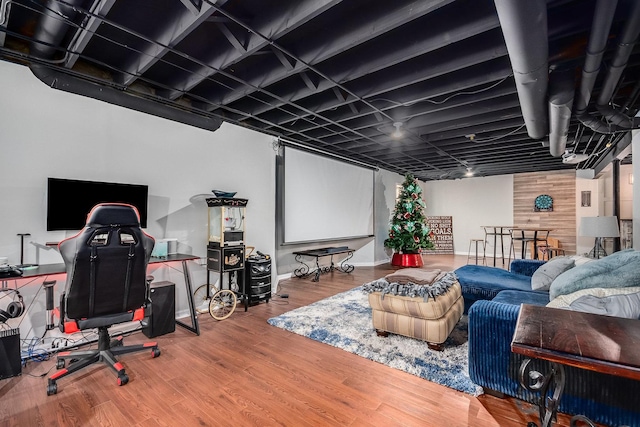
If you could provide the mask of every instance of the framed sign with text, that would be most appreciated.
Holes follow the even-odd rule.
[[[426,250],[422,252],[425,254],[454,254],[452,216],[427,216],[426,221],[430,229],[430,234],[435,247],[433,250]]]

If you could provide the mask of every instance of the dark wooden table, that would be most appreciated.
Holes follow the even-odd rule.
[[[324,248],[310,250],[293,252],[296,261],[300,263],[300,267],[294,270],[294,275],[299,278],[304,278],[314,273],[314,279],[311,280],[318,283],[320,274],[332,272],[335,270],[345,273],[349,273],[353,271],[355,267],[347,262],[353,255],[354,250],[346,247],[330,247]],[[303,257],[310,257],[315,258],[315,269],[311,268],[303,261]],[[339,255],[342,254],[346,254],[346,258],[340,261],[340,265],[335,266],[333,259],[333,255]],[[326,266],[320,266],[319,259],[330,255],[330,265]]]
[[[520,370],[520,381],[523,386],[533,391],[541,391],[544,397],[550,389],[555,388],[552,400],[540,403],[540,412],[541,426],[551,426],[564,385],[564,365],[632,379],[640,381],[640,320],[629,319],[523,304],[520,311],[511,345],[512,352],[531,358],[543,359],[552,362],[552,373],[546,376],[534,371],[529,372],[527,367],[530,359],[524,361]],[[591,421],[578,414],[575,419],[594,425]]]

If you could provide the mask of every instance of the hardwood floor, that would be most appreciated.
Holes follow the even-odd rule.
[[[346,290],[380,277],[393,270],[389,265],[377,267],[357,267],[352,274],[335,273],[323,275],[318,283],[296,278],[281,281],[279,292],[289,294],[288,300],[276,297],[269,302],[252,307],[246,312],[240,307],[226,320],[216,321],[207,314],[200,315],[201,335],[197,336],[179,327],[174,333],[156,338],[162,351],[160,358],[152,359],[149,352],[121,356],[130,379],[126,386],[117,387],[115,375],[106,366],[98,365],[59,381],[57,395],[46,396],[46,378],[39,375],[54,370],[55,360],[28,363],[21,376],[0,381],[0,426],[271,426],[463,426],[526,426],[527,422],[537,420],[537,408],[514,399],[500,399],[486,395],[476,398],[266,324],[268,318]],[[426,267],[449,270],[466,263],[466,257],[438,255],[425,257]],[[147,338],[138,332],[124,339],[127,343],[144,342]],[[568,416],[560,416],[558,426],[569,426]]]

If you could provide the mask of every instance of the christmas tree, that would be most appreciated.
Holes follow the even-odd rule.
[[[397,252],[406,253],[418,253],[420,249],[433,249],[434,245],[430,238],[430,230],[426,222],[423,210],[426,206],[424,201],[421,196],[422,190],[417,181],[411,174],[406,174],[401,193],[396,203],[393,215],[390,221],[389,237],[384,242],[384,246],[393,249]]]

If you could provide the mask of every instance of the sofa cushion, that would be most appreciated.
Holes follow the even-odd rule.
[[[518,305],[525,304],[544,306],[549,303],[548,294],[549,293],[536,291],[527,291],[503,290],[491,301],[506,304]]]
[[[560,295],[565,295],[582,289],[586,289],[598,287],[603,288],[608,288],[640,286],[640,252],[632,249],[617,252],[608,256],[576,267],[568,270],[561,274],[553,281],[549,290],[551,300]]]
[[[562,273],[575,266],[575,261],[568,257],[557,257],[550,260],[546,263],[538,268],[533,274],[531,278],[531,288],[534,290],[544,290],[548,291],[554,279]]]
[[[463,295],[470,294],[485,297],[481,299],[492,299],[501,291],[509,289],[526,290],[531,291],[531,277],[523,275],[515,274],[500,268],[474,265],[465,265],[455,270],[455,273],[462,287]]]

